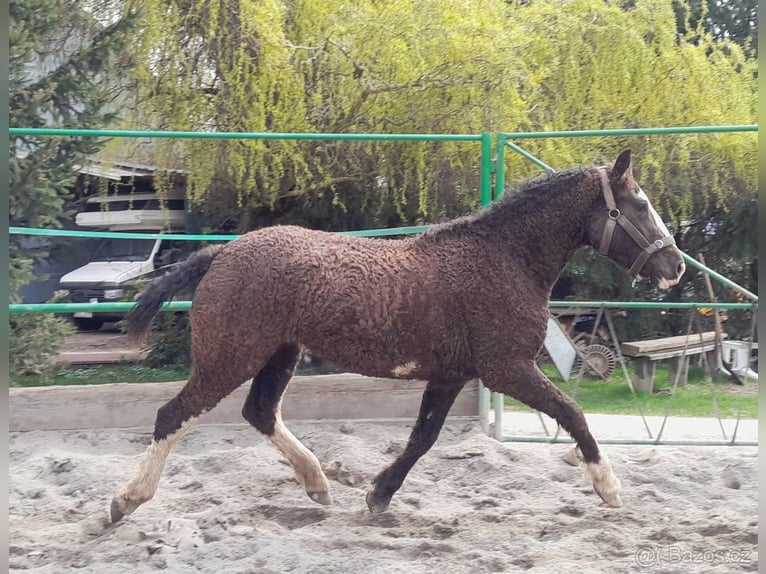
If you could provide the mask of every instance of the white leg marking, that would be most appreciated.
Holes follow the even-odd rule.
[[[316,502],[324,504],[331,504],[331,499],[329,493],[329,482],[322,470],[319,462],[315,455],[296,438],[284,424],[281,417],[281,404],[275,411],[276,420],[273,434],[268,438],[288,460],[295,472],[297,479],[304,487],[308,495]]]
[[[585,471],[591,479],[596,491],[606,503],[613,507],[619,507],[623,505],[619,495],[621,488],[621,483],[614,473],[611,465],[605,454],[601,451],[600,456],[601,460],[597,463],[585,463]]]
[[[167,458],[173,446],[197,420],[197,417],[192,417],[183,423],[178,431],[159,441],[152,440],[151,444],[144,453],[139,469],[135,477],[117,491],[115,499],[121,510],[126,515],[132,513],[136,508],[153,497],[157,490],[162,472]]]

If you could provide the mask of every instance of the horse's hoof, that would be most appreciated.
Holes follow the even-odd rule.
[[[622,501],[620,496],[621,486],[620,480],[616,477],[606,456],[602,456],[601,460],[596,463],[585,463],[585,470],[592,480],[594,489],[604,502],[610,506],[616,508],[622,506]]]
[[[373,514],[378,514],[384,512],[388,509],[390,502],[390,497],[386,500],[375,500],[375,492],[372,490],[367,493],[367,494],[365,499],[370,512]]]
[[[604,502],[610,506],[616,508],[622,507],[622,501],[620,495],[620,483],[616,477],[612,476],[612,480],[601,482],[603,483],[594,483],[594,489]]]
[[[599,495],[603,501],[611,507],[617,508],[622,507],[623,504],[619,493],[613,493],[609,494],[600,492],[599,489],[594,487],[594,488]]]
[[[582,458],[578,451],[576,447],[569,450],[561,457],[564,462],[570,465],[575,467],[579,466],[582,461]]]
[[[324,505],[332,505],[332,500],[331,495],[326,491],[318,491],[316,492],[307,492],[307,495],[315,502]]]
[[[116,499],[113,499],[110,508],[110,512],[111,522],[115,523],[121,520],[125,515],[122,511]]]

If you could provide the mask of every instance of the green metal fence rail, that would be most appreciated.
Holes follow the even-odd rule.
[[[133,232],[109,232],[32,228],[9,227],[9,233],[13,234],[58,237],[101,238],[132,239],[162,239],[178,241],[232,241],[242,236],[233,234],[219,235],[214,234],[204,235],[161,233]],[[336,233],[354,236],[376,237],[418,234],[427,230],[429,226],[411,226],[407,227],[364,230],[338,232]]]
[[[704,308],[727,309],[755,309],[757,305],[753,303],[717,303],[657,302],[625,301],[618,302],[582,301],[550,301],[550,308],[590,308],[599,307],[637,309],[691,309]],[[115,311],[119,312],[128,311],[137,304],[134,302],[114,302],[110,303],[27,303],[9,304],[9,312],[13,314],[33,312],[70,313],[90,311],[97,312]],[[164,304],[161,310],[171,311],[190,310],[192,301],[172,301]]]
[[[491,143],[491,134],[411,134],[407,133],[391,134],[379,134],[280,132],[213,132],[144,130],[51,128],[9,128],[9,134],[14,136],[85,137],[98,137],[111,138],[120,137],[137,138],[206,139],[247,139],[270,140],[337,140],[360,141],[481,141],[487,135]]]
[[[758,132],[758,125],[730,125],[728,126],[697,126],[654,128],[640,128],[589,130],[556,131],[538,132],[505,132],[497,134],[496,139],[497,160],[496,177],[496,198],[503,194],[505,181],[505,148],[509,147],[523,157],[547,171],[555,171],[541,160],[512,142],[512,140],[589,137],[632,136],[721,133]]]
[[[357,134],[341,133],[227,132],[158,131],[154,130],[108,130],[53,128],[10,128],[8,133],[12,136],[82,137],[114,138],[119,137],[143,138],[200,139],[282,140],[308,140],[379,141],[413,141],[430,142],[446,141],[481,142],[481,173],[480,190],[482,206],[491,202],[492,190],[491,180],[493,139],[491,133],[473,134]]]

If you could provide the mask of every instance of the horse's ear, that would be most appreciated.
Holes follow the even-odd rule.
[[[632,165],[631,150],[627,149],[622,152],[621,153],[616,160],[611,173],[611,179],[614,181],[620,180],[623,176],[632,174]]]

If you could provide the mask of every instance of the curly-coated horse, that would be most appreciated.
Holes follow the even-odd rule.
[[[193,364],[190,378],[181,391],[158,411],[153,437],[135,477],[117,491],[110,508],[114,523],[154,496],[169,450],[197,418],[246,381],[253,379],[242,413],[246,420],[270,439],[289,461],[311,500],[330,504],[329,483],[316,457],[284,426],[279,405],[304,346],[347,370],[371,376],[426,380],[419,416],[403,452],[375,478],[365,500],[371,512],[384,512],[412,466],[435,443],[452,403],[467,381],[479,377],[490,390],[504,393],[556,419],[577,443],[577,451],[598,495],[611,506],[621,506],[620,483],[589,430],[581,408],[547,379],[535,362],[544,341],[551,289],[574,251],[589,244],[635,276],[648,278],[664,289],[676,285],[685,269],[684,261],[670,233],[633,177],[630,150],[625,150],[612,165],[575,168],[529,180],[477,214],[434,227],[420,236],[397,240],[357,238],[286,225],[253,231],[227,244],[202,249],[146,289],[128,318],[129,331],[142,338],[163,302],[185,287],[196,286],[190,317]]]

